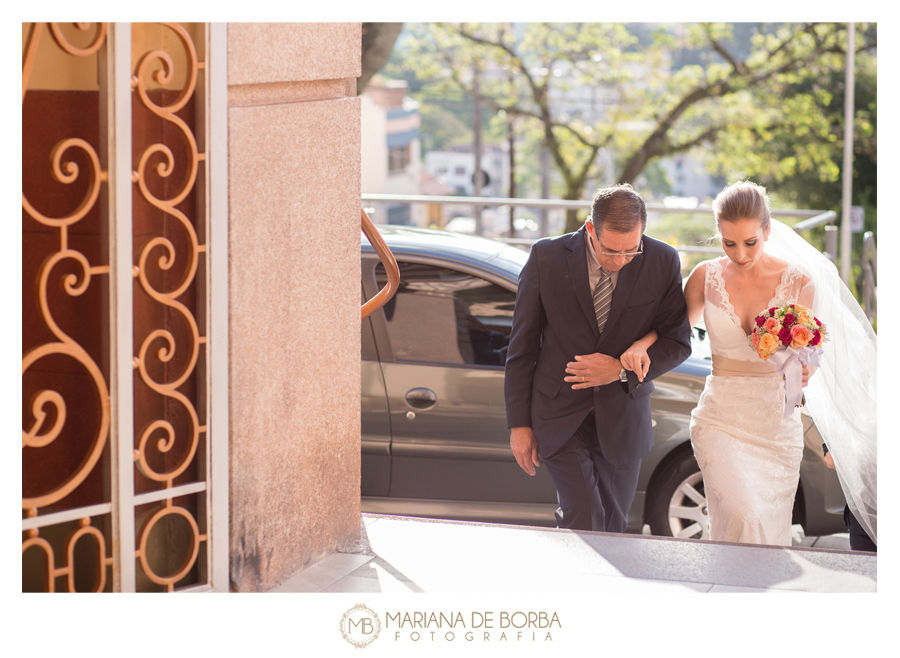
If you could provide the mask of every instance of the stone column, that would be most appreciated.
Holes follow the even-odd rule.
[[[230,588],[239,591],[264,591],[359,536],[360,448],[360,102],[356,95],[356,79],[361,73],[361,23],[233,23],[228,26],[230,333]]]

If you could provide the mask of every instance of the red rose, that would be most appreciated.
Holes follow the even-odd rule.
[[[773,307],[767,310],[770,315],[774,315],[774,314],[777,309],[777,307]]]
[[[820,326],[823,324],[817,319],[819,318],[814,318],[815,321],[818,326]]]
[[[756,321],[757,326],[761,326],[765,324],[766,318],[762,316],[757,316]]]
[[[792,314],[789,313],[784,316],[783,323],[784,326],[789,326],[795,322],[796,321],[796,317]]]
[[[790,345],[792,338],[792,334],[790,329],[785,326],[779,331],[778,336],[779,339],[783,345]]]
[[[809,345],[814,346],[818,345],[821,339],[821,334],[819,331],[815,331],[814,333],[813,331],[813,338],[809,343]]]

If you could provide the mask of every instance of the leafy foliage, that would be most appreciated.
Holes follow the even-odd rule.
[[[526,181],[532,180],[540,146],[547,147],[561,182],[560,196],[569,199],[582,199],[593,183],[634,182],[640,173],[664,189],[664,176],[650,165],[663,157],[690,152],[704,154],[709,168],[730,180],[749,177],[771,185],[797,204],[815,206],[816,195],[832,200],[840,171],[842,87],[846,34],[844,24],[681,24],[670,26],[588,23],[576,24],[524,23],[413,24],[387,73],[416,80],[419,99],[465,95],[480,98],[491,114],[502,112],[516,118],[521,130]],[[860,94],[857,104],[858,143],[857,176],[875,162],[875,24],[859,24],[856,37],[861,81],[870,92]],[[873,184],[859,186],[859,198],[875,199]],[[568,214],[566,230],[577,227],[575,213]],[[500,141],[502,131],[496,129],[485,138]]]

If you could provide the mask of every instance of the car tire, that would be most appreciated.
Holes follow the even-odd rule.
[[[651,491],[648,506],[648,521],[653,535],[700,539],[709,539],[708,511],[702,477],[697,462],[691,453],[684,453],[664,467]]]

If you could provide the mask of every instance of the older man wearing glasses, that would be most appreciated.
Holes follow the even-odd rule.
[[[559,504],[556,514],[559,527],[623,533],[636,489],[641,460],[653,444],[649,394],[654,390],[653,379],[680,364],[691,352],[690,335],[677,252],[671,246],[644,235],[647,211],[641,196],[626,183],[600,190],[594,198],[591,216],[579,231],[535,243],[520,278],[506,365],[505,391],[508,426],[511,430],[511,448],[520,467],[531,476],[543,461],[556,487]],[[628,371],[619,359],[626,350],[653,329],[659,338],[647,351],[650,362],[645,374]]]

